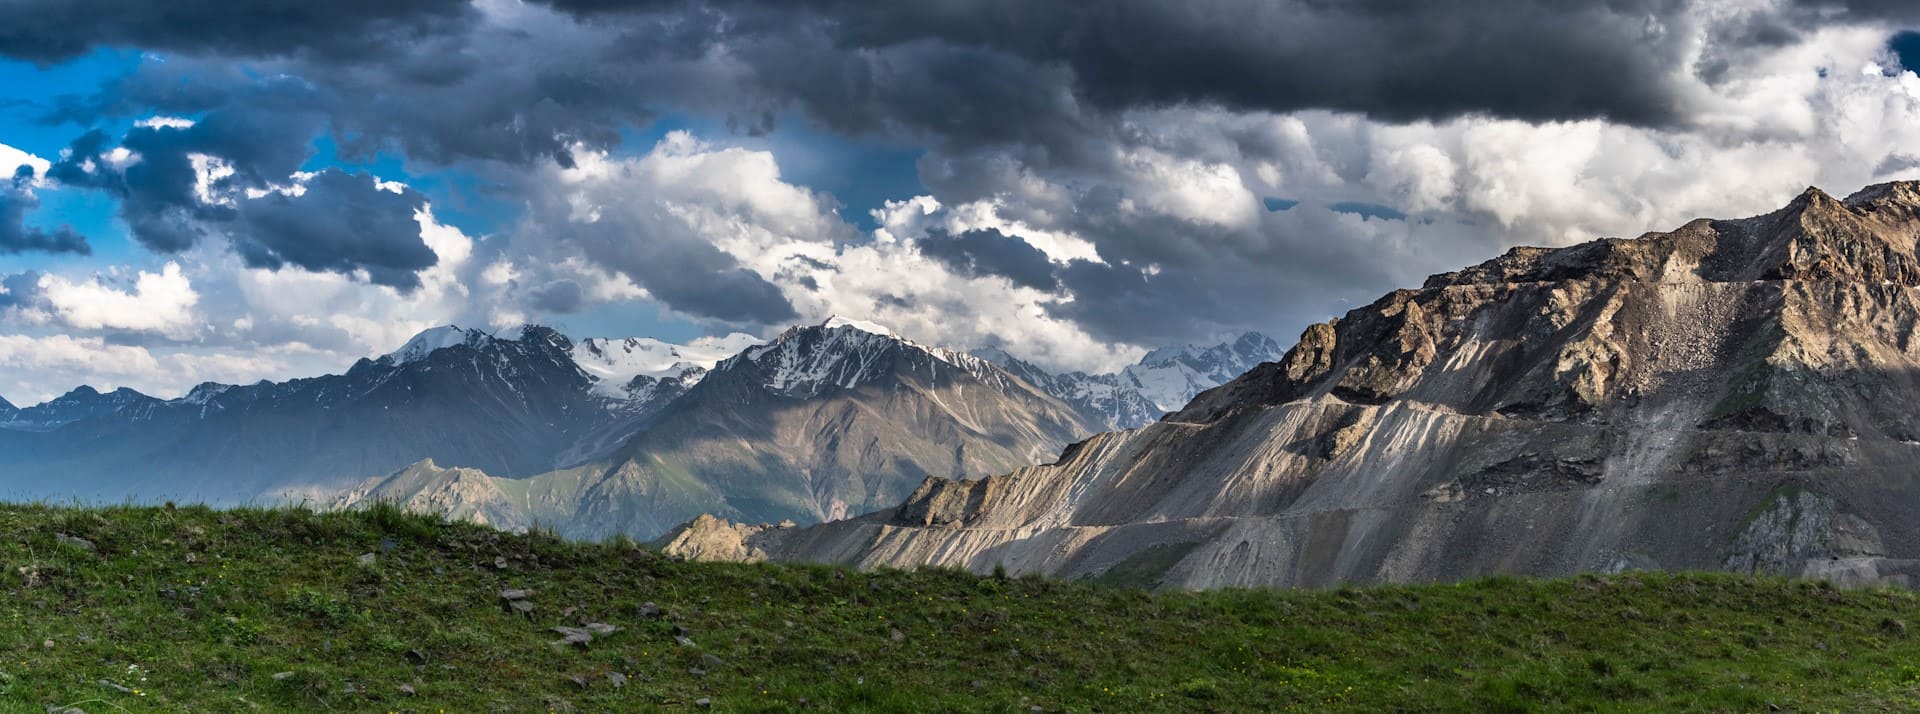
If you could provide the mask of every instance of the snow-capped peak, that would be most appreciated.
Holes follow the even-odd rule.
[[[1231,341],[1208,347],[1188,345],[1155,349],[1138,363],[1123,370],[1121,378],[1162,409],[1170,411],[1179,409],[1201,391],[1226,382],[1262,362],[1278,359],[1284,352],[1274,340],[1262,334],[1249,332],[1238,336]]]
[[[1199,392],[1226,382],[1262,362],[1277,359],[1284,353],[1276,342],[1263,334],[1248,332],[1227,343],[1206,347],[1179,345],[1153,349],[1138,362],[1118,372],[1091,374],[1080,372],[1051,373],[994,347],[976,350],[974,354],[1002,366],[1050,394],[1079,408],[1085,413],[1103,418],[1114,428],[1131,428],[1147,424],[1164,412],[1180,409]]]
[[[989,346],[974,349],[969,352],[971,356],[1004,366],[1015,364],[1022,364],[1026,362],[997,347]]]
[[[835,316],[818,325],[792,327],[768,343],[747,350],[737,358],[723,362],[719,369],[728,369],[744,364],[758,365],[765,388],[787,396],[812,397],[829,388],[851,389],[892,371],[906,360],[925,366],[933,374],[944,368],[964,371],[979,379],[990,379],[1000,370],[981,358],[936,347],[928,347],[894,334],[891,330],[871,322]]]
[[[701,337],[684,344],[673,344],[649,337],[609,338],[590,338],[576,343],[571,354],[576,365],[595,378],[594,390],[605,396],[624,398],[627,394],[626,388],[636,377],[643,376],[659,379],[679,378],[689,387],[721,360],[761,343],[760,339],[746,333],[734,333],[724,336]]]
[[[188,394],[176,401],[192,405],[205,405],[222,394],[234,388],[234,385],[223,384],[214,382],[203,382],[190,390]]]
[[[1199,353],[1202,349],[1190,344],[1161,346],[1150,351],[1138,361],[1136,365],[1149,366],[1164,365],[1186,357],[1192,357]]]
[[[381,359],[390,359],[395,364],[403,364],[424,360],[436,350],[460,345],[479,346],[492,339],[490,335],[479,330],[471,330],[452,325],[448,325],[428,329],[419,333],[410,339],[400,348],[386,355]]]
[[[819,326],[829,330],[846,327],[881,336],[892,336],[893,332],[889,328],[870,321],[849,318],[838,315],[832,315]]]

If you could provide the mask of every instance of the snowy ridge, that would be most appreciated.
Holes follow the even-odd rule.
[[[874,323],[835,316],[817,325],[792,327],[767,344],[753,347],[716,367],[716,371],[754,364],[765,374],[761,384],[770,391],[791,397],[810,398],[833,388],[851,389],[886,374],[902,358],[922,362],[911,366],[928,370],[928,378],[936,378],[942,366],[962,371],[977,379],[1005,388],[1005,372],[988,361],[971,355],[924,345],[893,334],[891,330]],[[914,360],[915,355],[925,355],[925,360]]]
[[[1179,409],[1200,392],[1225,383],[1262,362],[1276,360],[1285,353],[1271,337],[1248,332],[1231,341],[1208,347],[1188,345],[1159,348],[1150,352],[1139,362],[1114,373],[1090,374],[1083,372],[1052,373],[995,348],[982,349],[975,353],[1049,393],[1117,429],[1137,428],[1158,419],[1162,414]]]
[[[653,404],[669,393],[676,395],[700,380],[716,363],[762,341],[745,333],[696,339],[681,345],[647,337],[611,338],[590,338],[574,343],[553,330],[535,324],[521,327],[515,340],[507,340],[479,330],[448,325],[422,331],[398,349],[378,359],[394,367],[424,361],[438,350],[462,346],[484,351],[490,346],[524,342],[544,342],[567,353],[570,363],[588,377],[594,395],[608,399]],[[623,408],[618,404],[609,404],[610,411]]]
[[[465,329],[452,324],[428,329],[417,334],[398,349],[381,357],[397,365],[424,360],[434,352],[440,349],[463,345],[478,348],[495,339],[483,331]]]
[[[1208,347],[1188,345],[1155,349],[1136,364],[1123,369],[1120,375],[1122,383],[1134,389],[1165,412],[1181,409],[1200,392],[1225,383],[1263,362],[1278,360],[1285,352],[1274,339],[1261,334],[1248,332],[1231,341]]]
[[[212,401],[219,396],[234,388],[234,385],[223,384],[214,382],[204,382],[191,389],[189,393],[175,401],[182,404],[193,405],[205,405]]]
[[[829,330],[842,327],[850,327],[863,332],[884,336],[892,336],[892,330],[876,323],[833,315],[824,322],[821,327]]]
[[[600,395],[614,398],[650,400],[660,380],[677,379],[683,387],[690,387],[722,360],[761,343],[760,339],[744,333],[734,333],[723,337],[702,337],[684,344],[674,344],[648,337],[632,337],[623,339],[591,338],[578,342],[570,353],[574,362],[595,380],[594,391]],[[636,393],[636,389],[645,390],[645,394]]]

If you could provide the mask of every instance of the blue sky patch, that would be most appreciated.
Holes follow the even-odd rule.
[[[1920,71],[1920,31],[1909,30],[1897,33],[1889,40],[1888,47],[1898,58],[1905,69],[1916,71]]]
[[[1349,201],[1327,203],[1327,208],[1335,212],[1356,215],[1364,218],[1401,221],[1407,219],[1407,214],[1395,208],[1381,204],[1367,202]]]

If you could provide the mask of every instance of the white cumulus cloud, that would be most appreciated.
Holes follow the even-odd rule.
[[[102,282],[99,277],[77,282],[57,275],[47,275],[40,278],[39,287],[53,314],[64,325],[83,330],[111,329],[153,332],[175,337],[183,337],[192,331],[196,322],[194,308],[200,298],[178,262],[168,262],[159,273],[139,271],[130,291]]]

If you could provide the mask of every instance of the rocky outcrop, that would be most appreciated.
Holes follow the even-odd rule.
[[[973,484],[925,482],[905,506],[849,521],[755,533],[750,544],[773,558],[901,567],[923,564],[1088,577],[1151,565],[1153,585],[1188,587],[1450,580],[1494,573],[1553,575],[1624,568],[1717,569],[1821,575],[1849,582],[1900,581],[1920,551],[1920,524],[1904,515],[1920,502],[1920,338],[1920,183],[1875,186],[1840,201],[1812,188],[1774,213],[1738,220],[1695,220],[1674,231],[1555,249],[1522,248],[1461,271],[1441,274],[1307,331],[1288,355],[1196,397],[1186,408],[1143,430],[1095,436],[1052,464]]]
[[[766,530],[777,527],[791,528],[793,524],[789,521],[780,526],[735,524],[709,515],[701,515],[663,536],[659,543],[661,549],[687,559],[732,562],[764,562],[767,554],[747,543],[756,535]]]

